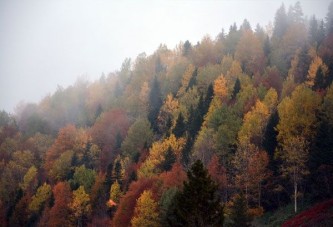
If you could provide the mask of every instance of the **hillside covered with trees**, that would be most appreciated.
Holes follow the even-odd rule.
[[[18,106],[15,115],[0,111],[0,226],[223,226],[278,225],[314,204],[332,199],[333,191],[333,2],[327,10],[327,17],[322,19],[303,15],[301,6],[298,2],[290,6],[283,5],[276,11],[273,27],[252,26],[246,19],[240,26],[231,25],[228,32],[223,31],[214,39],[206,35],[199,43],[181,42],[173,51],[162,44],[152,55],[140,54],[135,60],[125,59],[120,71],[101,76],[99,80],[91,82],[80,79],[72,86],[65,88],[59,87],[56,92],[45,97],[37,104],[30,103]],[[291,212],[274,220],[274,213],[287,207]],[[332,215],[327,214],[325,224],[333,224]]]

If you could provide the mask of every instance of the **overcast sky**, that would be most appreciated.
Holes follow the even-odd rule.
[[[13,113],[14,108],[20,101],[31,102],[37,102],[47,95],[54,92],[58,85],[66,87],[74,83],[79,76],[83,76],[92,81],[99,78],[103,72],[107,74],[112,71],[119,70],[124,59],[128,57],[135,59],[138,54],[145,52],[149,55],[162,43],[173,49],[179,42],[188,40],[192,43],[199,42],[206,33],[214,39],[223,27],[227,32],[230,25],[234,22],[241,24],[244,18],[248,19],[253,27],[258,23],[264,26],[273,21],[276,10],[282,5],[282,0],[260,0],[180,1],[138,1],[66,0],[0,0],[0,108]],[[330,0],[302,0],[301,3],[304,14],[309,16],[314,14],[319,18],[325,18]],[[283,1],[287,7],[297,1]]]

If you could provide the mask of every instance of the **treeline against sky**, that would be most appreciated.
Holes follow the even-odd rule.
[[[237,213],[243,211],[245,223],[291,203],[295,212],[307,201],[313,203],[331,198],[333,194],[333,47],[333,2],[329,6],[326,18],[318,19],[314,16],[308,18],[303,15],[301,6],[298,2],[288,8],[283,5],[276,12],[273,27],[251,26],[247,19],[239,26],[231,25],[228,32],[223,31],[214,39],[206,35],[199,43],[181,42],[173,51],[162,45],[151,55],[141,54],[133,61],[127,58],[123,63],[120,71],[101,76],[99,80],[92,82],[80,79],[72,86],[65,88],[59,87],[55,93],[47,96],[37,104],[21,104],[14,115],[1,111],[0,118],[0,221],[4,226],[84,226],[88,225],[137,226],[180,226],[188,224],[180,221],[179,215],[189,221],[192,214],[186,213],[177,199],[185,199],[192,186],[198,188],[207,198],[212,195],[223,205],[224,224],[237,226]],[[207,212],[207,216],[221,224],[223,220]],[[189,210],[196,209],[197,203],[189,203]],[[222,209],[220,205],[208,203],[214,209]]]

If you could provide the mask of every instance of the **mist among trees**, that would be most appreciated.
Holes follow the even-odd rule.
[[[277,9],[272,28],[252,25],[245,19],[241,25],[232,24],[227,32],[223,30],[217,37],[204,36],[199,43],[181,42],[174,50],[162,45],[151,55],[141,54],[135,59],[125,59],[119,71],[102,76],[92,83],[80,78],[74,85],[65,88],[59,87],[56,92],[45,97],[38,103],[30,103],[19,106],[15,114],[0,111],[0,226],[224,226],[278,225],[297,226],[306,223],[312,225],[332,226],[333,163],[333,3],[328,7],[326,18],[307,17],[303,15],[301,6],[298,2],[291,6],[282,5]],[[312,211],[301,212],[312,207]]]

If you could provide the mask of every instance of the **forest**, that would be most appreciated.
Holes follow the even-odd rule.
[[[299,226],[305,223],[309,226],[333,226],[333,4],[329,4],[325,19],[304,15],[298,2],[289,6],[281,5],[276,12],[273,25],[264,27],[258,24],[254,27],[245,19],[241,25],[232,24],[227,32],[223,31],[215,38],[205,35],[199,43],[181,42],[173,50],[162,44],[151,55],[141,54],[135,59],[125,59],[119,71],[101,75],[100,79],[91,82],[81,78],[74,85],[64,88],[59,86],[55,93],[46,96],[38,103],[26,103],[18,106],[14,114],[0,111],[0,226],[112,226],[116,227],[205,226]]]

